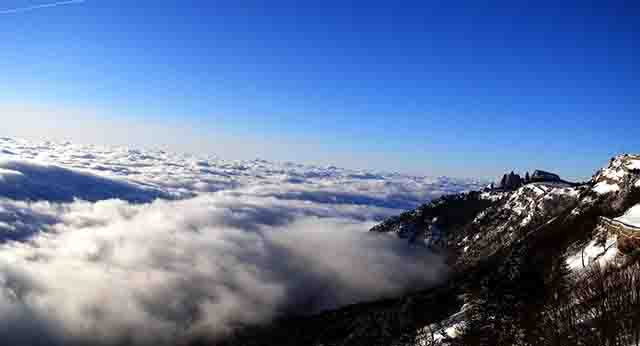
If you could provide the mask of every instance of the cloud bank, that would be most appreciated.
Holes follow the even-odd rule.
[[[282,206],[275,200],[229,197],[220,194],[181,201],[157,201],[147,205],[133,205],[124,201],[78,202],[62,205],[40,202],[27,207],[35,213],[59,221],[25,242],[7,242],[0,249],[0,310],[4,324],[12,327],[0,332],[0,338],[18,343],[31,343],[33,334],[14,333],[14,328],[36,330],[47,339],[64,345],[77,342],[130,343],[168,343],[195,337],[216,337],[241,326],[264,322],[281,314],[308,313],[356,302],[398,294],[410,288],[423,287],[437,280],[444,271],[442,260],[423,249],[411,248],[399,239],[367,233],[363,225],[344,218],[324,218],[310,215],[315,211]]]
[[[312,313],[357,302],[392,296],[431,285],[446,276],[446,266],[440,257],[391,236],[366,232],[376,221],[445,191],[473,188],[475,182],[371,172],[354,172],[331,167],[313,167],[262,161],[229,161],[156,152],[74,146],[68,143],[40,144],[1,138],[3,160],[0,164],[0,338],[11,344],[40,345],[97,345],[143,344],[171,345],[197,339],[219,338],[244,326],[265,323],[280,316]]]

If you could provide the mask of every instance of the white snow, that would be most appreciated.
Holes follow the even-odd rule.
[[[446,337],[442,333],[446,334],[449,338],[455,338],[459,336],[460,336],[460,332],[464,326],[466,324],[462,321],[459,321],[448,327],[433,334],[434,341],[439,341],[445,338]]]
[[[520,224],[521,226],[525,226],[529,224],[532,220],[533,219],[533,215],[534,214],[530,213],[526,215],[525,218],[523,218]]]
[[[504,197],[504,194],[506,193],[500,192],[482,192],[480,196],[481,199],[489,200],[494,202],[499,200]]]
[[[458,337],[465,326],[466,322],[464,320],[464,312],[468,305],[465,304],[460,311],[454,314],[446,321],[444,327],[443,325],[441,329],[437,330],[433,333],[433,337],[434,341],[438,342],[445,338],[445,335],[450,338],[454,338]],[[428,330],[432,330],[436,325],[432,325],[428,327]]]
[[[551,193],[548,194],[544,197],[550,199],[554,196],[565,196],[576,197],[578,196],[580,191],[578,189],[570,187],[567,187],[563,188],[557,188],[552,190]]]
[[[640,170],[640,160],[632,160],[627,164],[627,168],[631,170],[637,169]]]
[[[633,226],[640,227],[640,204],[637,204],[631,208],[622,216],[615,219],[622,222]]]
[[[454,338],[458,336],[460,332],[459,331],[459,327],[460,329],[463,325],[463,323],[459,323],[446,329],[445,332],[449,337]]]
[[[617,255],[618,251],[616,245],[617,238],[615,236],[608,238],[604,245],[598,245],[596,239],[592,240],[583,250],[567,258],[567,263],[572,271],[578,271],[588,267],[592,263],[596,261],[602,264],[608,263]]]
[[[533,183],[524,186],[515,191],[509,198],[504,207],[512,212],[508,222],[505,222],[504,225],[517,222],[520,226],[524,227],[530,224],[537,215],[542,215],[549,212],[550,208],[557,208],[558,204],[563,205],[568,205],[575,200],[579,193],[578,189],[566,185],[568,184],[540,183]],[[479,222],[481,218],[476,218],[475,222]]]
[[[593,188],[593,190],[599,194],[607,194],[607,193],[619,191],[620,189],[619,185],[615,184],[610,184],[605,181],[604,181],[597,183]]]
[[[619,180],[625,176],[626,172],[622,169],[614,169],[608,168],[603,170],[601,174],[602,176],[612,180]]]
[[[604,181],[608,181],[612,184],[619,182],[626,176],[632,172],[629,171],[633,170],[640,169],[640,157],[632,155],[621,155],[612,159],[608,167],[601,170],[594,178],[595,182],[599,183]]]

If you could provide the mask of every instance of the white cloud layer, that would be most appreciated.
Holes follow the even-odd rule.
[[[165,153],[75,146],[68,144],[39,144],[2,138],[0,152],[0,338],[10,344],[47,345],[104,344],[172,344],[201,337],[218,337],[245,325],[267,322],[275,317],[290,314],[305,314],[361,301],[396,295],[406,291],[431,285],[445,275],[446,267],[440,257],[390,236],[366,232],[376,221],[443,193],[478,187],[474,182],[355,171],[255,161],[229,161]]]

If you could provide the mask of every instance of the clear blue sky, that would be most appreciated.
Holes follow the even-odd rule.
[[[57,125],[43,132],[38,121],[3,110],[1,135],[52,136],[91,142],[91,135],[109,143],[101,124],[111,121],[126,130],[129,123],[167,127],[155,137],[152,130],[131,137],[131,144],[147,137],[146,144],[162,146],[190,142],[177,150],[211,152],[229,159],[250,157],[453,176],[493,176],[507,169],[547,168],[570,178],[585,177],[617,152],[640,152],[640,77],[639,73],[640,11],[631,1],[565,2],[563,7],[543,2],[362,1],[261,1],[204,1],[88,0],[84,2],[0,15],[0,106],[64,111],[92,109],[92,114],[64,118],[42,112],[42,122],[53,121]],[[3,0],[0,10],[56,2],[44,0]],[[113,134],[115,145],[128,140]]]

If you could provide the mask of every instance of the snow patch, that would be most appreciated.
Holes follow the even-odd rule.
[[[440,331],[433,334],[433,339],[437,342],[442,340],[446,337],[442,334],[445,334],[450,338],[455,338],[461,335],[461,331],[462,331],[465,325],[465,321],[459,321],[441,331]]]
[[[616,246],[617,238],[614,236],[607,239],[604,245],[599,245],[597,239],[592,240],[583,250],[567,258],[566,263],[572,271],[578,271],[588,267],[591,264],[597,261],[601,264],[609,263],[618,254],[618,250]]]
[[[640,160],[632,160],[627,164],[627,168],[631,170],[640,170]]]
[[[620,217],[615,219],[616,220],[633,226],[640,227],[640,204],[637,204],[628,210],[624,215]]]
[[[599,194],[607,194],[613,192],[619,191],[620,189],[619,185],[617,184],[610,184],[604,181],[598,183],[593,187],[593,191],[594,191]]]
[[[499,200],[504,197],[504,194],[503,193],[495,192],[482,192],[480,196],[481,199],[488,200],[494,202]]]
[[[612,180],[619,180],[623,178],[625,176],[626,172],[622,169],[612,169],[608,168],[603,170],[601,174],[602,176]]]
[[[532,221],[533,217],[532,213],[528,213],[525,218],[524,217],[520,224],[520,225],[524,227],[525,226],[529,224]]]

